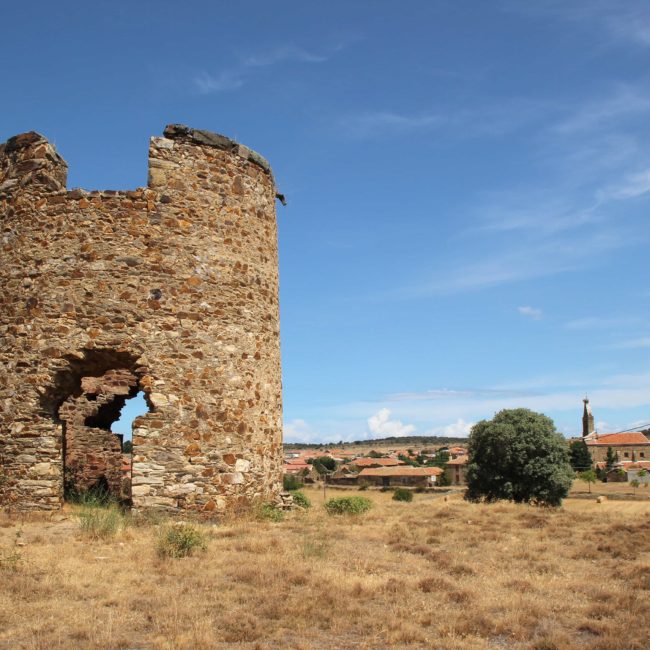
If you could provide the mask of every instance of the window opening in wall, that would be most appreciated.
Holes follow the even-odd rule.
[[[116,434],[122,436],[122,450],[124,454],[128,454],[132,453],[132,432],[135,419],[150,411],[145,399],[145,392],[139,391],[135,396],[126,400],[120,412],[119,418],[111,426],[111,431]]]

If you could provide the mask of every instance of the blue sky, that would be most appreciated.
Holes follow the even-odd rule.
[[[467,434],[470,424],[503,408],[522,406],[548,413],[567,436],[579,432],[583,394],[589,393],[599,430],[610,431],[650,422],[650,291],[648,267],[650,176],[650,7],[643,1],[384,1],[156,2],[52,2],[7,3],[2,7],[0,141],[31,128],[48,136],[69,163],[69,187],[122,189],[145,185],[148,136],[160,134],[165,123],[178,122],[227,134],[268,156],[289,206],[279,207],[285,440],[331,441],[411,434]]]

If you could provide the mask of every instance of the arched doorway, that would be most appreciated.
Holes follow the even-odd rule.
[[[61,427],[62,439],[63,493],[65,500],[77,500],[89,494],[100,500],[114,500],[124,504],[131,503],[131,472],[130,453],[125,457],[123,450],[124,436],[112,430],[126,404],[139,395],[141,402],[145,396],[139,381],[145,369],[136,365],[137,357],[121,351],[92,349],[83,351],[70,360],[67,368],[58,372],[50,389],[43,397],[43,405]]]

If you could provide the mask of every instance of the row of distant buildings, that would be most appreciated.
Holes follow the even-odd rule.
[[[298,475],[308,483],[322,479],[310,461],[328,455],[338,463],[336,469],[327,475],[328,483],[341,485],[393,487],[402,486],[427,488],[442,484],[451,485],[461,485],[465,483],[468,458],[467,448],[460,446],[435,450],[419,451],[395,449],[380,454],[374,450],[364,455],[343,449],[334,449],[326,451],[299,450],[286,452],[284,470],[286,474]],[[629,431],[617,433],[599,434],[595,429],[594,419],[588,398],[585,396],[582,423],[582,437],[573,440],[584,440],[596,468],[609,471],[608,480],[636,480],[650,484],[650,440],[641,432]],[[407,461],[416,459],[435,460],[441,452],[448,454],[448,460],[435,466],[414,466]],[[608,468],[608,453],[616,459]]]
[[[326,476],[328,484],[348,486],[406,487],[425,488],[434,487],[443,483],[447,485],[457,485],[465,483],[465,469],[467,461],[467,450],[463,447],[452,447],[432,451],[415,453],[411,450],[389,450],[380,454],[374,450],[363,456],[355,452],[337,449],[322,451],[300,450],[285,453],[284,473],[300,476],[307,483],[322,479],[314,467],[319,457],[328,456],[337,462],[337,468]],[[450,458],[441,466],[414,466],[409,462],[424,457],[425,461],[434,461],[442,451]]]

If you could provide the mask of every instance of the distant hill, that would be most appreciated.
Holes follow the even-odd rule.
[[[429,436],[412,436],[394,437],[381,438],[369,440],[360,440],[351,442],[325,443],[284,443],[285,449],[320,449],[343,448],[359,446],[370,447],[383,447],[387,446],[394,447],[407,448],[413,446],[433,446],[437,447],[458,444],[462,445],[467,444],[468,439],[459,437]]]

